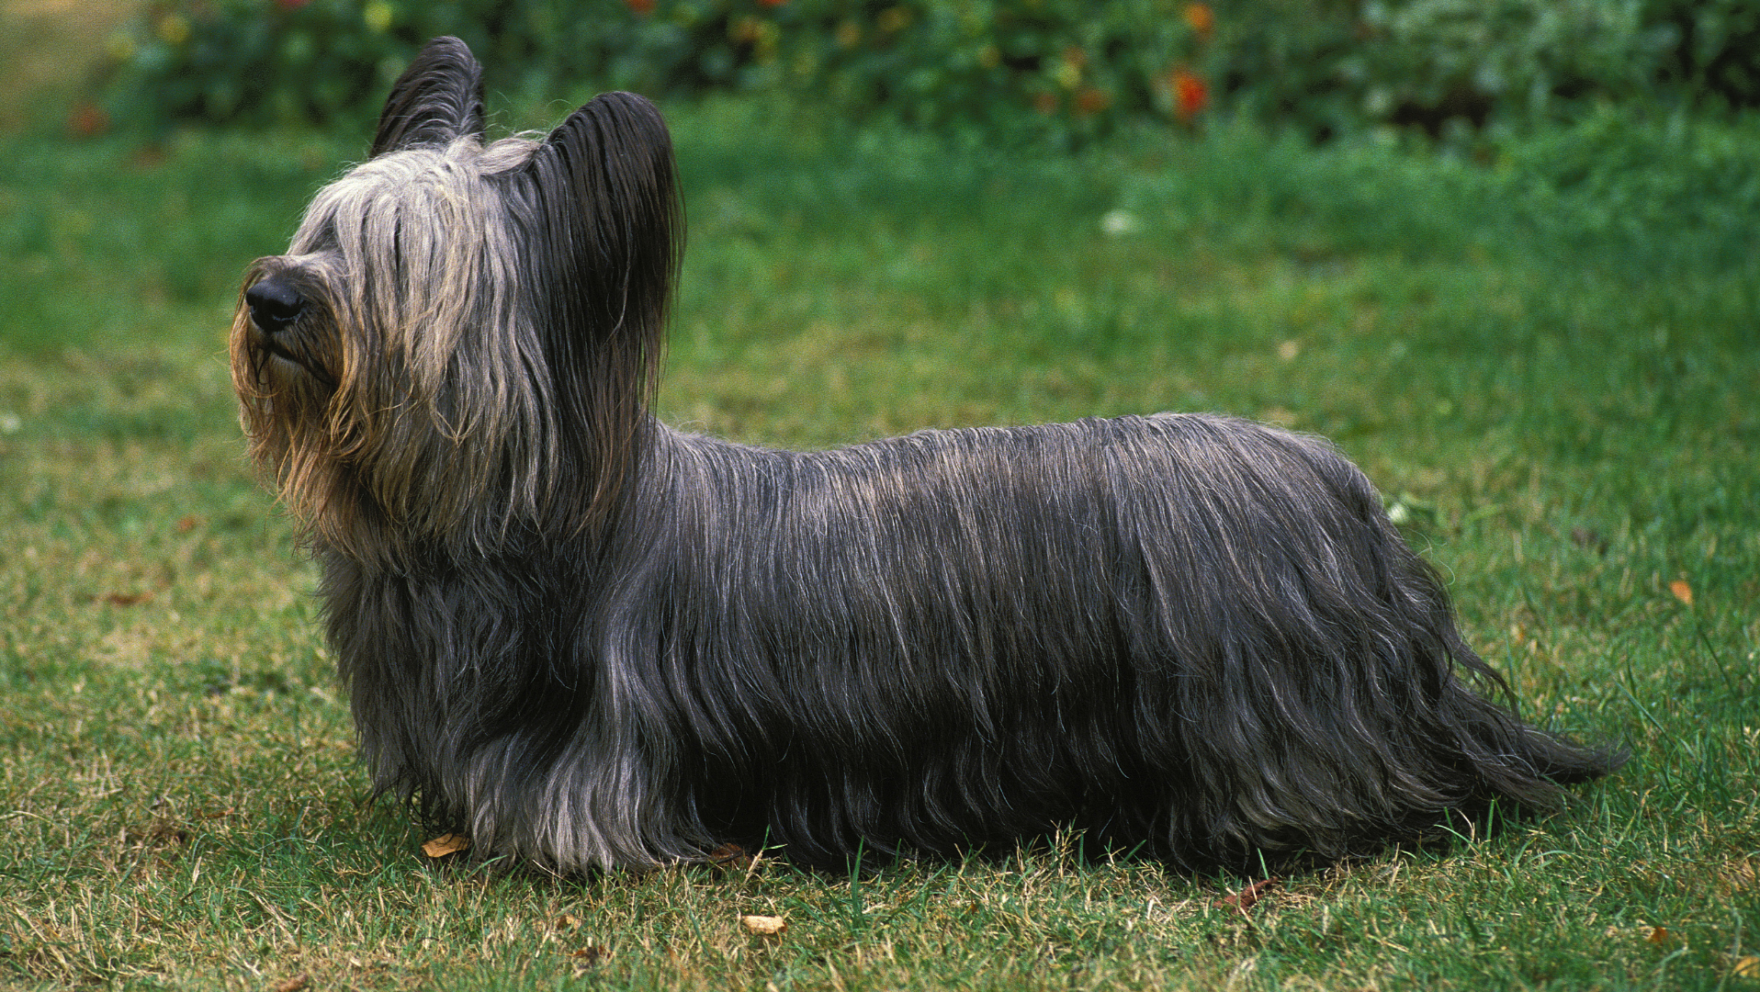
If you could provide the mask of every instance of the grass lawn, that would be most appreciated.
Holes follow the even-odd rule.
[[[308,600],[315,575],[246,465],[222,349],[239,273],[249,258],[282,250],[310,193],[365,146],[366,135],[181,135],[152,150],[122,140],[0,136],[0,893],[0,985],[22,988],[1385,989],[1760,989],[1760,268],[1752,251],[1760,135],[1722,128],[1621,132],[1617,123],[1536,142],[1485,166],[1371,146],[1314,150],[1223,127],[1199,141],[1141,135],[1069,160],[953,151],[878,130],[855,134],[746,104],[672,108],[693,228],[661,407],[671,423],[786,447],[844,443],[926,426],[1031,422],[1166,409],[1231,411],[1330,436],[1363,465],[1451,584],[1468,638],[1510,679],[1532,719],[1630,743],[1635,760],[1611,781],[1573,791],[1565,810],[1436,852],[1398,852],[1289,879],[1244,914],[1217,902],[1245,880],[1191,877],[1154,863],[1076,859],[1074,837],[961,863],[901,864],[859,877],[812,876],[777,861],[563,881],[430,863],[404,810],[367,804],[349,721]],[[741,913],[785,917],[780,935],[747,933]],[[506,116],[534,127],[560,118],[560,106]]]

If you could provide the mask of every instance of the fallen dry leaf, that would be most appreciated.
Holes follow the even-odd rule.
[[[1671,939],[1671,935],[1667,928],[1662,926],[1655,926],[1649,928],[1645,938],[1650,944],[1659,946],[1665,944]]]
[[[149,592],[129,593],[117,593],[113,592],[103,595],[103,600],[111,605],[122,606],[129,606],[138,605],[149,602],[153,599],[153,594]]]
[[[1742,956],[1735,961],[1732,972],[1737,977],[1749,979],[1760,979],[1760,957],[1752,956]]]
[[[309,974],[302,973],[278,983],[272,987],[274,992],[299,992],[307,987],[310,981]]]
[[[1240,890],[1218,900],[1216,904],[1219,908],[1232,909],[1243,915],[1264,896],[1280,884],[1280,879],[1273,877],[1253,883]]]
[[[470,845],[470,839],[465,835],[449,833],[429,840],[423,843],[422,850],[425,855],[431,858],[439,858],[468,849]]]
[[[722,868],[745,871],[749,869],[753,863],[753,856],[746,852],[744,848],[736,844],[724,844],[711,851],[707,856],[710,863]]]
[[[1669,589],[1676,599],[1689,606],[1693,605],[1693,592],[1690,584],[1683,580],[1675,580],[1669,584]]]
[[[786,929],[787,923],[783,917],[756,915],[741,915],[739,921],[748,932],[759,935],[778,935]]]

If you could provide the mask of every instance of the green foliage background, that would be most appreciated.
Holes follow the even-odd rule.
[[[1208,110],[1289,125],[1319,139],[1381,127],[1408,128],[1460,144],[1550,122],[1579,120],[1605,103],[1641,100],[1662,108],[1732,109],[1760,104],[1760,7],[1745,0],[1243,0],[1210,4],[1168,0],[1007,0],[847,2],[843,0],[274,0],[163,0],[131,31],[114,38],[106,100],[117,117],[158,127],[187,118],[226,122],[322,121],[369,115],[420,43],[437,34],[458,34],[478,52],[496,89],[515,94],[550,94],[586,84],[674,96],[712,91],[791,92],[857,115],[879,114],[980,139],[1083,141],[1136,119],[1188,125],[1202,112],[1181,104],[1175,74],[1203,81]]]
[[[419,4],[372,0],[176,0],[154,7],[136,30],[115,38],[106,100],[117,117],[158,126],[178,120],[261,123],[358,117],[376,110],[387,87],[423,42],[441,33],[462,36],[488,69],[490,86],[518,93],[552,93],[586,83],[675,96],[718,91],[784,91],[830,102],[854,113],[885,112],[912,123],[997,136],[1088,138],[1127,117],[1173,112],[1169,75],[1199,59],[1203,41],[1176,0],[1125,0],[1097,5],[1078,0],[852,3],[831,0],[608,0],[465,0]]]

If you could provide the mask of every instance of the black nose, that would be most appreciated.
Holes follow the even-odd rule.
[[[255,325],[266,334],[277,334],[284,330],[298,318],[304,307],[303,297],[289,284],[273,275],[259,281],[246,290],[245,299]]]

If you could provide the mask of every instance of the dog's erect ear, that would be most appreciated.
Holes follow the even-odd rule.
[[[375,157],[386,152],[417,147],[444,147],[462,135],[481,135],[485,126],[482,69],[464,42],[450,36],[433,39],[420,53],[395,83],[383,109],[370,155]]]
[[[531,227],[545,242],[541,257],[561,270],[551,273],[555,286],[568,288],[559,303],[585,307],[587,311],[555,314],[571,325],[588,327],[593,335],[632,336],[651,344],[660,338],[682,250],[684,222],[671,139],[659,111],[648,100],[630,93],[607,93],[592,100],[555,129],[523,168],[533,214]]]
[[[671,141],[661,114],[647,100],[629,93],[600,95],[572,115],[536,148],[528,162],[506,174],[503,200],[530,242],[521,254],[531,268],[522,281],[537,308],[557,391],[553,408],[561,419],[558,442],[568,450],[559,463],[587,467],[596,487],[569,486],[554,494],[554,518],[576,530],[604,520],[641,458],[640,434],[656,384],[672,291],[682,253],[684,224]]]

